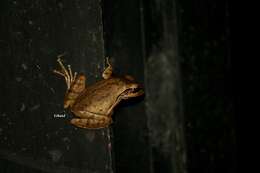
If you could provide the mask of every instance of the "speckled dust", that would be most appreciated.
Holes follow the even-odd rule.
[[[28,68],[26,64],[24,63],[22,63],[21,66],[23,70],[27,70]]]
[[[20,108],[20,112],[23,112],[26,108],[26,106],[23,102]]]
[[[40,104],[36,104],[38,105],[35,105],[29,109],[31,112],[36,110],[40,108]]]
[[[54,149],[55,150],[50,150],[48,153],[51,158],[52,161],[54,162],[58,162],[61,158],[63,154],[60,150]]]
[[[86,132],[85,134],[85,138],[86,137],[88,141],[93,142],[95,138],[95,133],[91,131],[90,132]]]

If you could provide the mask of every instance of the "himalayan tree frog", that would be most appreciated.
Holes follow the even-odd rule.
[[[108,58],[106,59],[108,66],[104,71],[102,75],[103,79],[89,86],[85,85],[86,77],[84,74],[77,74],[77,72],[73,73],[69,64],[67,68],[63,65],[62,61],[59,57],[57,61],[61,68],[60,70],[54,70],[53,72],[64,77],[67,85],[67,89],[64,100],[64,108],[70,110],[78,118],[74,118],[69,122],[76,126],[81,128],[92,129],[104,128],[109,126],[112,122],[112,116],[114,107],[122,100],[140,96],[144,94],[143,89],[140,84],[136,83],[131,76],[127,75],[120,77],[114,75],[112,66],[109,62]]]

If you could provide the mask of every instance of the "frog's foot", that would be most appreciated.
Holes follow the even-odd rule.
[[[101,120],[99,119],[87,118],[89,119],[82,119],[74,118],[69,122],[72,124],[78,127],[88,129],[98,129],[107,127],[112,123],[112,119],[107,117]]]
[[[112,66],[109,61],[109,59],[110,58],[106,57],[106,62],[108,66],[104,71],[102,75],[102,76],[104,79],[108,79],[112,76],[113,70]]]
[[[67,85],[67,90],[69,90],[72,84],[75,80],[77,76],[77,72],[76,71],[73,75],[71,68],[70,64],[69,66],[68,64],[67,69],[66,68],[63,64],[61,59],[59,58],[58,57],[57,61],[59,64],[61,68],[61,70],[53,70],[53,72],[64,77]]]

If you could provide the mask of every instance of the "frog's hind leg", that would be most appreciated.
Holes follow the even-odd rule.
[[[108,127],[111,123],[112,122],[111,118],[107,117],[104,117],[101,121],[101,119],[90,118],[86,119],[73,118],[70,122],[72,124],[78,127],[88,129],[98,129]]]
[[[102,76],[104,79],[108,79],[112,76],[113,72],[113,68],[109,61],[109,59],[110,58],[106,57],[106,62],[108,66],[108,68],[107,66],[102,75]]]
[[[68,107],[73,105],[76,99],[79,95],[85,88],[85,84],[86,78],[83,74],[77,75],[77,72],[73,73],[75,74],[73,75],[70,65],[68,65],[68,69],[64,66],[60,58],[58,58],[58,62],[61,67],[61,70],[54,70],[53,72],[60,75],[64,77],[67,85],[67,91],[65,95],[64,102],[64,108],[68,108]]]

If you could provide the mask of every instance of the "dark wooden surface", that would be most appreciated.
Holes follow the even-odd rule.
[[[127,3],[119,1],[105,1],[105,8],[104,12],[105,26],[106,54],[114,57],[115,63],[128,69],[132,65],[131,71],[144,72],[143,78],[146,90],[144,114],[141,107],[135,114],[127,114],[132,111],[119,108],[120,115],[115,117],[117,123],[114,127],[115,156],[116,168],[120,172],[203,172],[207,173],[224,172],[236,173],[236,159],[235,126],[232,89],[231,88],[231,78],[230,43],[229,10],[228,1],[210,1],[202,0],[194,2],[188,1],[160,1],[151,0],[147,1],[132,1]],[[137,125],[135,119],[141,121]],[[142,57],[142,62],[136,58]],[[143,67],[135,64],[142,63]],[[139,148],[134,147],[139,143]],[[143,116],[134,117],[139,114]],[[138,133],[136,129],[140,129]]]
[[[126,3],[121,1],[104,1],[104,22],[106,53],[114,58],[115,62],[124,73],[129,73],[135,76],[144,83],[146,94],[144,100],[144,105],[142,102],[130,109],[121,106],[115,116],[114,137],[114,146],[116,170],[120,172],[185,172],[185,153],[183,121],[180,79],[177,44],[176,6],[173,1],[137,1],[139,0]]]
[[[224,1],[208,1],[204,0],[192,1],[178,1],[179,27],[179,46],[181,61],[183,100],[184,104],[185,126],[185,132],[187,148],[187,158],[188,172],[213,173],[223,172],[224,173],[236,173],[236,136],[234,106],[233,104],[234,92],[232,87],[231,68],[232,70],[230,36],[230,5],[228,0]]]
[[[58,67],[56,60],[58,55],[65,53],[64,62],[71,65],[74,70],[85,73],[88,78],[88,84],[100,79],[104,64],[103,34],[101,6],[96,0],[48,1],[24,1],[20,0],[14,1],[3,0],[0,4],[1,8],[0,47],[1,51],[0,76],[1,89],[0,90],[2,100],[0,104],[0,153],[1,159],[9,160],[11,162],[1,161],[0,172],[10,169],[13,172],[28,172],[32,169],[48,172],[112,172],[112,164],[109,129],[99,130],[84,130],[76,128],[68,124],[72,116],[71,113],[63,111],[63,99],[66,88],[64,80],[52,73],[53,69]],[[54,118],[54,114],[65,114],[66,118]],[[15,169],[15,164],[21,165]],[[14,166],[12,170],[10,164]]]
[[[177,6],[176,1],[167,0],[165,1],[160,1],[152,0],[148,3],[143,0],[143,15],[144,29],[143,27],[144,37],[145,71],[147,90],[147,97],[146,110],[148,118],[148,125],[150,133],[150,140],[152,160],[152,167],[154,172],[165,172],[169,173],[173,172],[184,173],[186,172],[186,163],[187,161],[184,134],[184,121],[183,106],[181,82],[180,63],[178,40],[178,31]]]
[[[133,76],[140,83],[144,84],[144,62],[142,42],[141,23],[140,4],[140,0],[134,0],[126,2],[118,0],[114,1],[110,0],[105,0],[103,8],[104,30],[105,45],[106,55],[111,57],[112,62],[115,64],[115,69],[118,74],[128,74]],[[134,172],[139,173],[152,171],[151,164],[150,147],[148,137],[147,117],[145,108],[146,96],[126,101],[121,103],[115,111],[113,129],[114,138],[113,142],[115,170],[120,173],[122,172],[126,173]]]
[[[68,172],[113,172],[136,173],[140,172],[189,173],[198,172],[203,173],[236,172],[236,138],[234,110],[231,83],[231,62],[229,14],[230,11],[228,1],[214,1],[200,0],[192,2],[187,0],[133,0],[129,1],[111,0],[73,0],[69,1],[33,0],[26,1],[18,0],[11,1],[3,0],[0,4],[0,85],[1,100],[0,105],[0,172]],[[56,59],[61,53],[66,64],[71,64],[73,69],[88,75],[87,83],[90,84],[101,78],[101,73],[104,67],[104,57],[109,56],[117,74],[130,74],[139,82],[144,84],[145,96],[122,103],[116,108],[113,118],[114,122],[110,129],[96,130],[86,130],[78,129],[68,124],[73,115],[63,110],[63,98],[66,88],[64,80],[51,72],[57,65]],[[66,118],[54,118],[54,114],[65,114]]]

